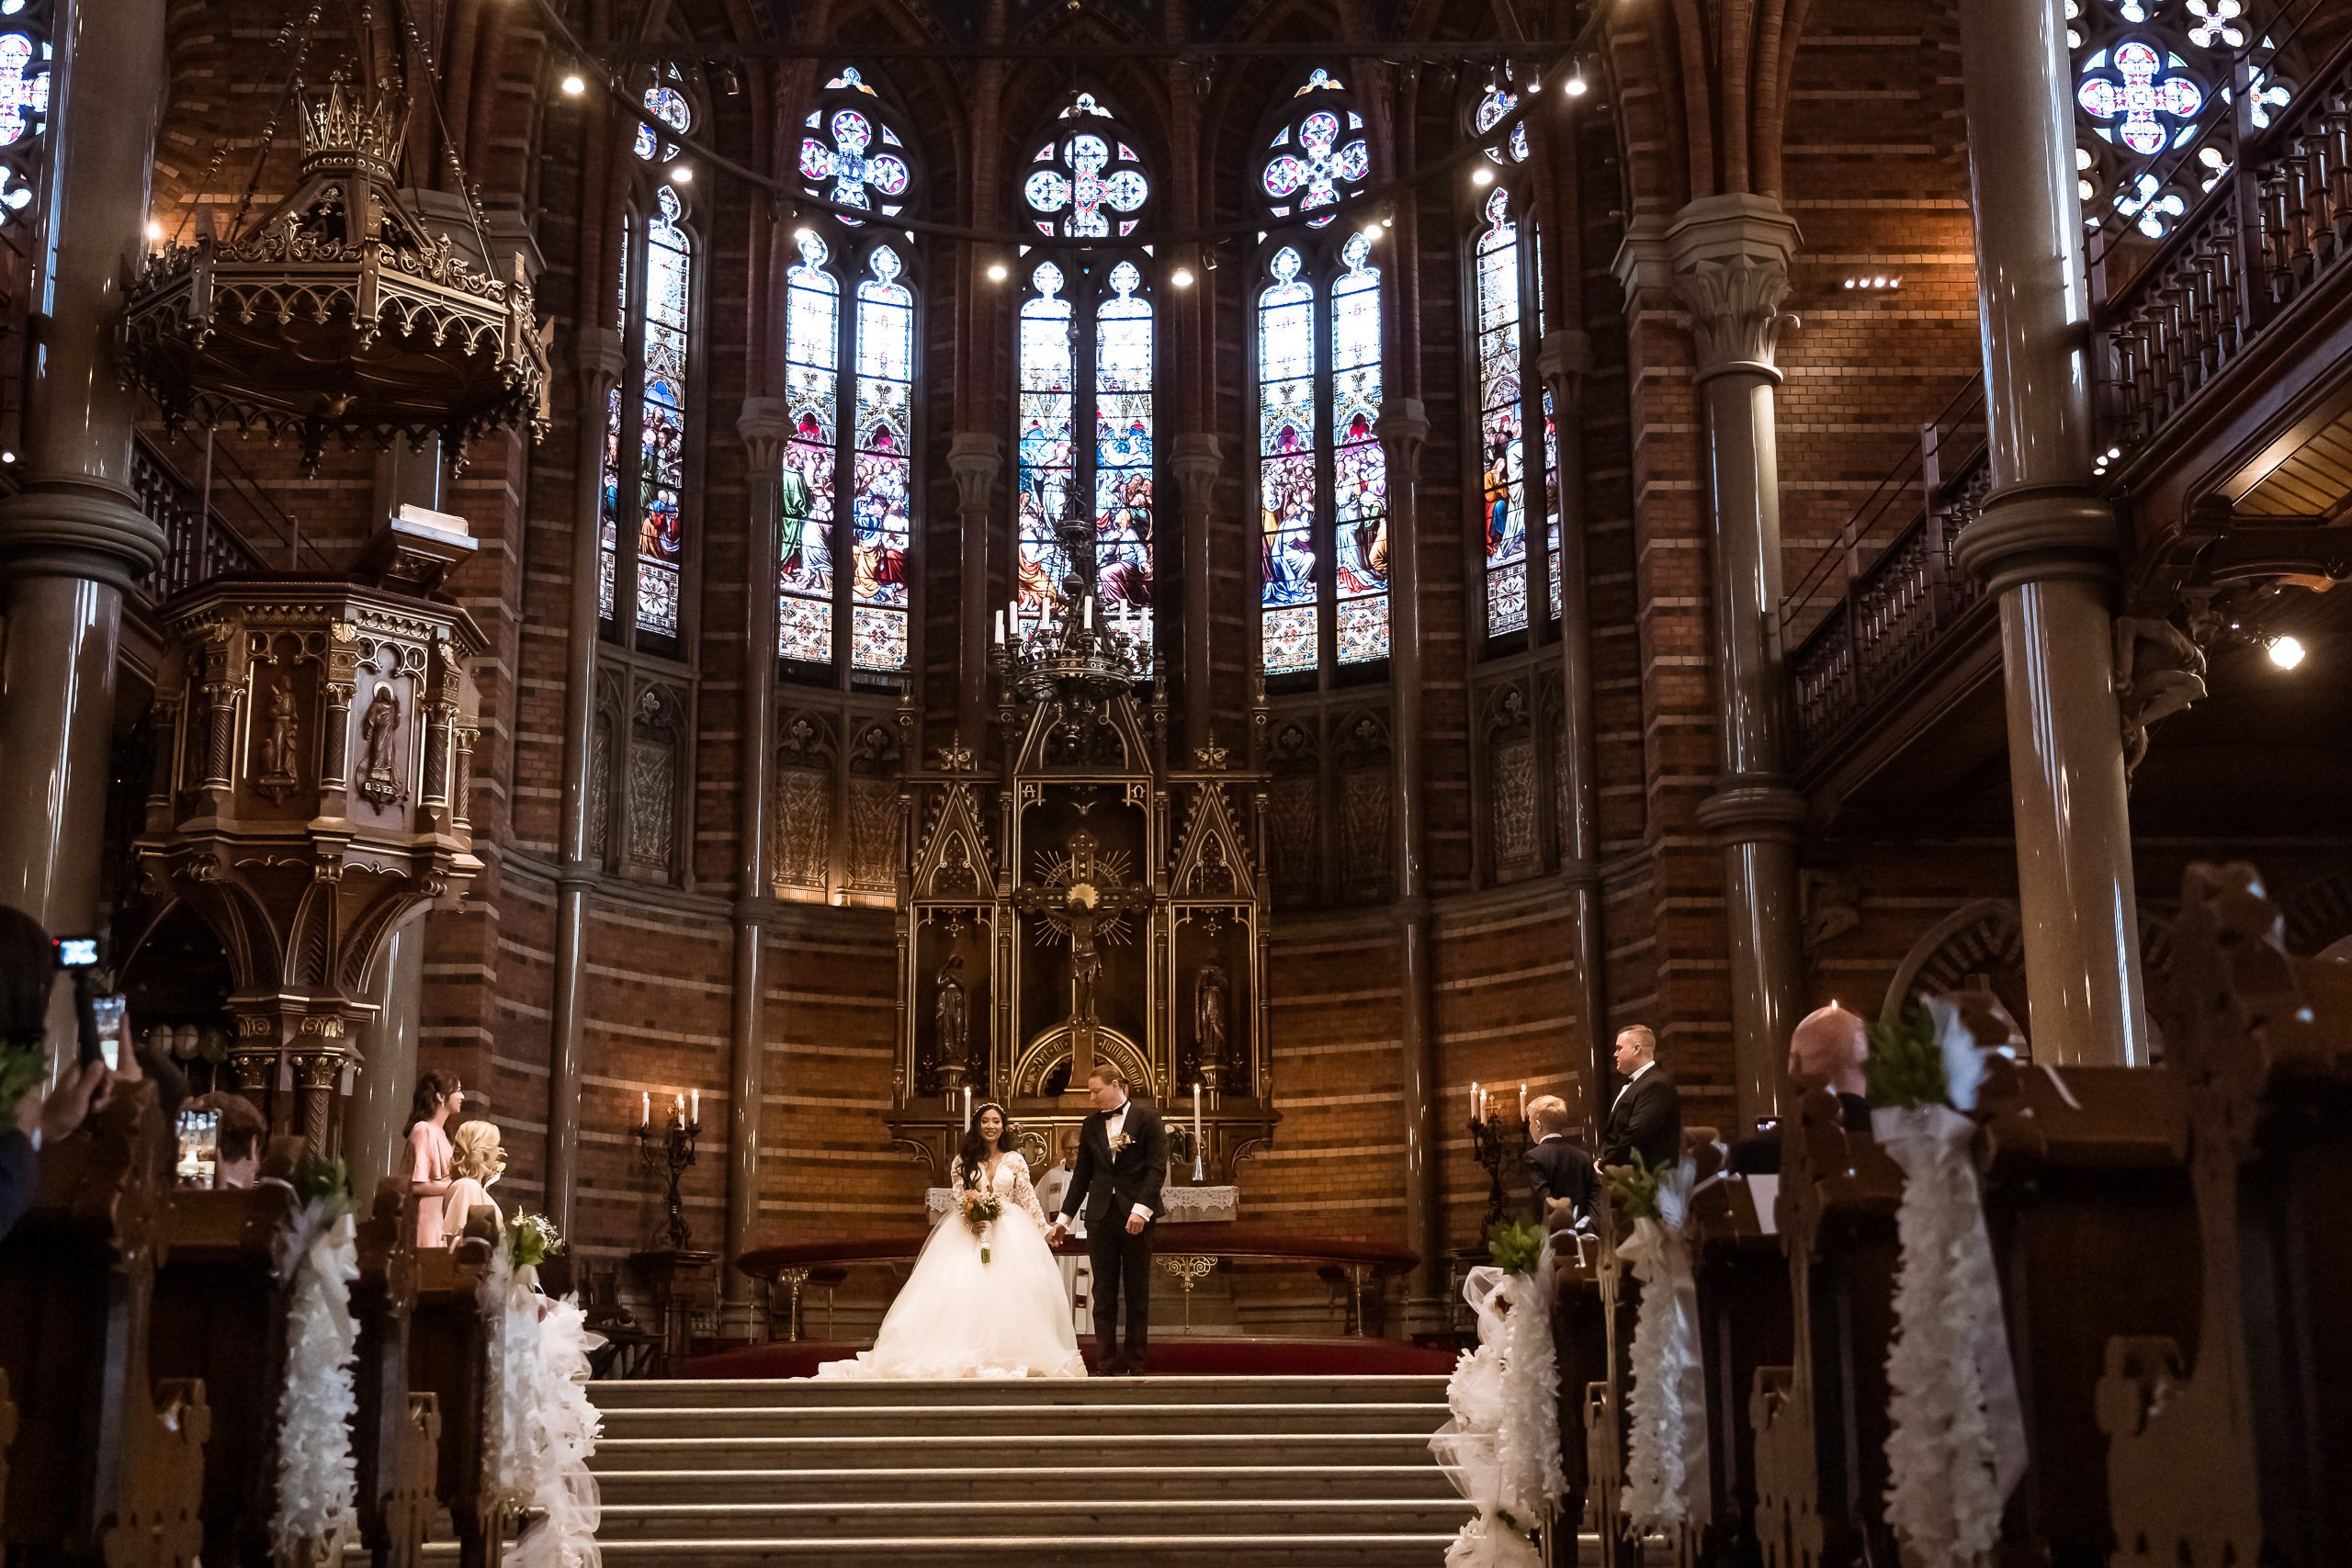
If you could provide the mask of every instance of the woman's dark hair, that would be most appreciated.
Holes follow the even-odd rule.
[[[54,946],[47,931],[29,916],[11,907],[0,906],[0,1035],[37,1033],[45,1028],[51,987],[57,969]]]
[[[413,1099],[412,1113],[403,1130],[404,1134],[413,1129],[418,1122],[431,1120],[438,1110],[441,1100],[462,1086],[457,1075],[429,1069],[419,1076]]]
[[[966,1133],[958,1156],[957,1164],[966,1188],[977,1186],[987,1154],[987,1143],[979,1129],[983,1113],[994,1110],[1003,1120],[1003,1126],[997,1141],[998,1152],[1002,1153],[1014,1148],[1018,1135],[1009,1114],[1002,1106],[992,1102],[983,1102],[974,1107],[970,1129]]]

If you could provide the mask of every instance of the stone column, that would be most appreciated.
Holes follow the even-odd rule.
[[[612,328],[581,328],[572,334],[572,353],[579,390],[575,448],[570,624],[565,650],[564,780],[559,831],[558,928],[553,974],[544,1208],[562,1234],[571,1235],[578,1167],[581,1052],[585,1025],[585,949],[589,897],[602,867],[590,860],[594,830],[589,814],[598,651],[602,467],[609,397],[623,368],[622,335]]]
[[[1961,533],[1955,555],[1998,596],[2030,1033],[2038,1058],[2064,1063],[2144,1065],[2149,1061],[2120,721],[2113,684],[2109,591],[2118,569],[2119,527],[2110,508],[2094,494],[2089,310],[2081,241],[2065,24],[2055,0],[1963,0],[1961,13],[1992,482],[1982,513]]]
[[[1205,745],[1213,725],[1212,601],[1210,543],[1213,491],[1222,468],[1221,446],[1214,434],[1194,433],[1177,435],[1172,466],[1180,497],[1183,557],[1184,614],[1182,684],[1186,746]]]
[[[1384,448],[1388,485],[1391,570],[1390,608],[1395,916],[1400,930],[1400,1017],[1404,1077],[1405,1190],[1407,1245],[1420,1259],[1407,1287],[1405,1332],[1411,1334],[1442,1329],[1445,1316],[1447,1230],[1442,1195],[1439,1072],[1433,1010],[1433,955],[1425,858],[1427,805],[1423,790],[1422,648],[1418,547],[1418,468],[1430,427],[1419,400],[1396,399],[1385,402],[1375,428]]]
[[[42,200],[48,231],[37,257],[36,352],[28,358],[23,444],[26,490],[0,502],[0,615],[5,615],[6,649],[0,649],[0,795],[13,804],[0,815],[0,897],[61,935],[95,930],[122,596],[162,560],[164,535],[141,511],[130,484],[136,396],[114,369],[114,341],[124,286],[141,255],[164,73],[162,0],[120,0],[117,5],[62,5],[54,49]]]
[[[1787,1039],[1796,1019],[1803,974],[1795,863],[1806,804],[1782,773],[1783,670],[1772,625],[1781,584],[1774,389],[1781,378],[1773,362],[1778,337],[1794,321],[1779,309],[1788,291],[1788,262],[1800,242],[1796,227],[1773,198],[1729,194],[1695,200],[1679,213],[1665,235],[1675,292],[1689,309],[1697,352],[1696,387],[1703,405],[1713,570],[1715,667],[1724,772],[1696,814],[1723,847],[1725,869],[1736,1115],[1741,1128],[1779,1111]]]
[[[1566,810],[1557,826],[1561,876],[1570,894],[1577,964],[1576,1004],[1588,1048],[1578,1068],[1586,1082],[1584,1103],[1597,1123],[1611,1062],[1606,991],[1604,911],[1600,868],[1598,780],[1581,420],[1581,391],[1594,362],[1589,336],[1579,330],[1557,330],[1544,335],[1537,367],[1554,402],[1559,469],[1560,539],[1557,565],[1562,596],[1561,645],[1564,736],[1557,750]]]
[[[733,1269],[731,1260],[756,1247],[766,1039],[764,934],[777,914],[769,865],[779,634],[776,588],[780,545],[780,460],[791,427],[787,407],[781,398],[746,398],[737,429],[747,448],[748,475],[746,641],[741,726],[741,807],[735,929],[734,998],[726,1136],[728,1157],[721,1334],[756,1337],[753,1280]]]
[[[1009,581],[1005,599],[991,605],[988,570],[990,504],[1003,465],[1003,444],[997,435],[966,431],[951,435],[946,462],[957,486],[961,552],[956,723],[961,743],[984,755],[989,729],[991,679],[989,651],[995,613],[1009,603],[1012,592]]]

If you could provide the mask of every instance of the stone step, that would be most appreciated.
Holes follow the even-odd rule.
[[[707,1440],[910,1435],[974,1438],[1006,1432],[1028,1437],[1113,1435],[1141,1430],[1168,1436],[1432,1431],[1447,1419],[1447,1406],[1431,1403],[1235,1404],[1154,1403],[1101,1405],[1024,1403],[1019,1404],[825,1407],[806,1405],[615,1410],[605,1414],[604,1432],[609,1440],[689,1438]]]
[[[1141,1534],[1176,1538],[1202,1529],[1253,1536],[1399,1535],[1456,1531],[1473,1511],[1463,1499],[1256,1499],[1204,1501],[1121,1497],[1106,1493],[1052,1500],[944,1500],[920,1492],[890,1501],[717,1504],[687,1503],[605,1508],[597,1534],[602,1546],[645,1540],[693,1540],[903,1538],[910,1530],[968,1540],[1012,1535],[1074,1540]]]
[[[1333,1465],[1430,1463],[1428,1429],[1390,1432],[1199,1433],[1167,1435],[1132,1429],[1123,1433],[1022,1437],[1022,1451],[1042,1466],[1116,1467],[1234,1465]],[[877,1437],[604,1438],[591,1461],[599,1474],[626,1470],[722,1471],[825,1468],[950,1470],[977,1453],[970,1439],[909,1434]]]
[[[1444,1402],[1446,1377],[1400,1374],[1280,1377],[1189,1377],[836,1381],[817,1379],[600,1381],[588,1385],[591,1400],[605,1411],[650,1408],[816,1407],[1026,1404],[1104,1405],[1289,1402],[1317,1404]]]
[[[1069,1565],[1128,1562],[1156,1568],[1435,1568],[1454,1538],[1454,1531],[1391,1535],[1360,1534],[1270,1536],[1225,1533],[1171,1536],[1128,1534],[1088,1537],[1076,1545],[1057,1535],[1009,1535],[994,1537],[825,1537],[695,1540],[676,1539],[616,1541],[600,1547],[607,1564],[692,1565],[695,1568],[758,1568],[766,1564],[1016,1563],[1066,1568]]]
[[[616,1470],[599,1472],[599,1486],[608,1508],[673,1503],[684,1498],[718,1505],[826,1500],[854,1502],[929,1498],[943,1502],[1073,1495],[1148,1497],[1161,1501],[1300,1498],[1452,1499],[1455,1489],[1424,1454],[1419,1463],[1348,1465],[1223,1465],[1050,1468],[1046,1466],[974,1468],[644,1471]]]

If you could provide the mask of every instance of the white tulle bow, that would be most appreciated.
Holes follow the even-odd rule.
[[[279,1401],[277,1506],[269,1525],[273,1552],[277,1561],[339,1562],[346,1545],[356,1539],[356,1468],[350,1425],[357,1411],[354,1371],[356,1330],[348,1301],[357,1272],[355,1222],[345,1205],[322,1197],[309,1202],[277,1258],[280,1278],[292,1277],[286,1381]]]
[[[1492,1267],[1471,1269],[1463,1292],[1479,1324],[1480,1345],[1463,1355],[1448,1388],[1452,1417],[1431,1439],[1431,1448],[1450,1481],[1479,1510],[1447,1550],[1446,1568],[1526,1568],[1541,1561],[1526,1532],[1549,1522],[1564,1489],[1558,1424],[1556,1371],[1547,1297],[1552,1256],[1548,1238],[1532,1274],[1511,1274]]]
[[[1643,1284],[1631,1353],[1632,1387],[1628,1402],[1628,1455],[1623,1505],[1629,1521],[1641,1530],[1701,1527],[1711,1520],[1708,1445],[1695,1287],[1684,1226],[1695,1179],[1695,1167],[1686,1158],[1659,1179],[1657,1198],[1660,1218],[1636,1220],[1633,1235],[1617,1248]]]

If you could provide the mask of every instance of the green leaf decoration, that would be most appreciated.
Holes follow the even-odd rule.
[[[1868,1027],[1868,1053],[1864,1066],[1869,1098],[1874,1108],[1916,1109],[1923,1105],[1949,1103],[1945,1064],[1932,1017],[1925,1008],[1911,1007],[1894,1021],[1872,1021]]]
[[[512,1264],[517,1268],[536,1268],[553,1254],[561,1251],[564,1244],[557,1228],[549,1218],[543,1214],[519,1213],[505,1228]]]
[[[1509,1274],[1532,1274],[1539,1262],[1544,1243],[1544,1233],[1537,1227],[1513,1220],[1498,1220],[1487,1232],[1487,1245],[1493,1263]]]
[[[304,1195],[308,1200],[327,1199],[351,1200],[352,1192],[346,1162],[339,1159],[308,1161],[305,1174]]]
[[[47,1077],[47,1057],[45,1033],[37,1030],[0,1039],[0,1115],[12,1116],[23,1096],[39,1089]]]
[[[1611,1167],[1605,1172],[1612,1202],[1622,1210],[1629,1221],[1661,1218],[1657,1195],[1662,1179],[1670,1168],[1666,1166],[1651,1167],[1638,1149],[1631,1152],[1631,1166]]]

